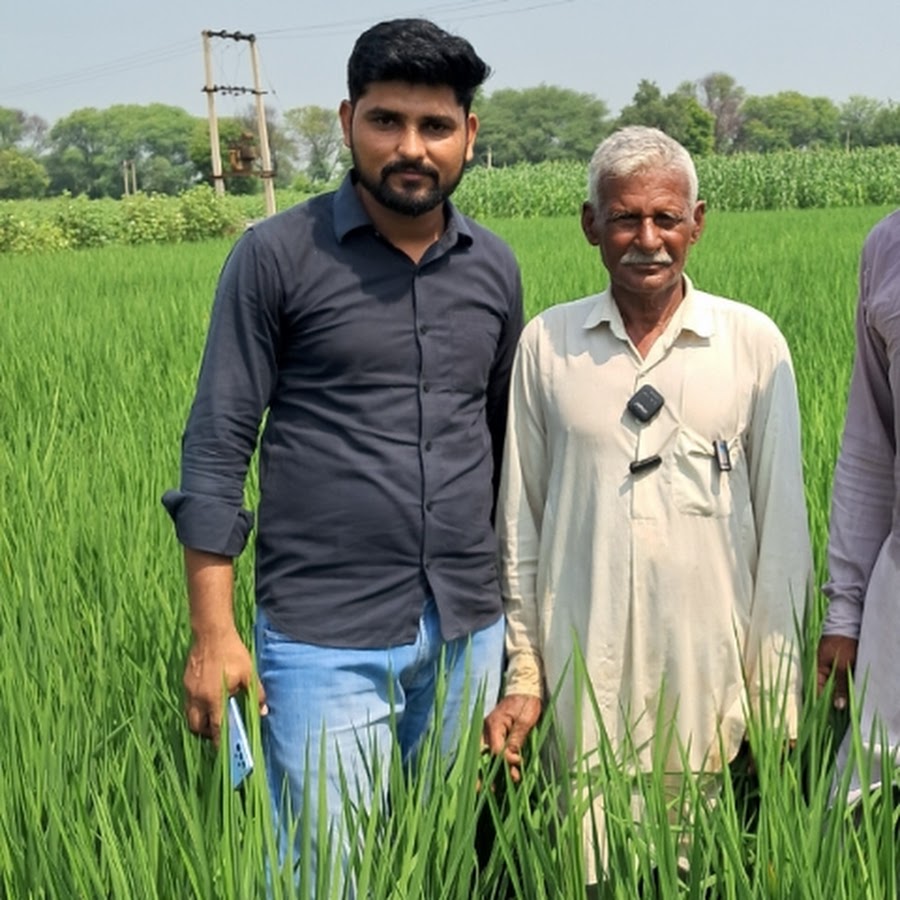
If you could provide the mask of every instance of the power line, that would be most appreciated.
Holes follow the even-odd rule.
[[[179,42],[175,44],[114,59],[107,62],[35,80],[5,86],[2,90],[3,95],[26,95],[54,89],[58,87],[79,84],[146,67],[153,66],[175,59],[196,55],[196,40]]]
[[[196,55],[196,44],[192,39],[110,60],[106,62],[41,78],[0,87],[0,96],[26,96],[66,86],[78,85],[139,69],[155,66],[178,59]],[[516,5],[514,0],[455,0],[418,9],[415,15],[430,17],[442,16],[446,21],[462,21],[506,15],[510,16],[570,3],[575,0],[538,0],[527,5]],[[368,16],[320,24],[308,24],[255,32],[256,36],[265,36],[271,40],[315,38],[339,35],[355,31],[372,23],[372,17]],[[403,14],[398,13],[391,16],[385,13],[384,18],[397,17]]]
[[[493,17],[503,15],[513,15],[539,9],[569,4],[575,0],[538,0],[526,6],[509,7],[514,0],[458,0],[458,2],[445,3],[417,10],[415,14],[409,13],[410,16],[434,17],[441,16],[443,21],[463,21]],[[372,16],[367,16],[320,24],[307,24],[256,32],[257,35],[276,40],[295,37],[306,38],[319,38],[323,36],[334,36],[354,32],[373,23]],[[401,17],[401,13],[390,16],[386,14],[381,18]]]

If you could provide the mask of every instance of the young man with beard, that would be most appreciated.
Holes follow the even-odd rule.
[[[354,167],[337,191],[313,199],[253,226],[234,246],[220,277],[195,398],[184,435],[181,486],[163,497],[185,551],[193,639],[184,676],[187,721],[193,732],[217,740],[222,717],[222,691],[246,691],[254,677],[250,652],[234,625],[232,559],[243,550],[253,519],[241,502],[246,471],[265,415],[260,445],[260,496],[256,542],[256,648],[266,767],[284,854],[308,784],[315,808],[320,777],[326,779],[330,825],[341,821],[341,774],[366,797],[373,768],[386,765],[395,738],[405,759],[411,760],[432,716],[439,676],[447,683],[442,727],[447,753],[481,690],[492,705],[500,682],[504,626],[491,519],[506,416],[509,373],[523,318],[519,270],[506,244],[458,212],[448,200],[472,155],[479,122],[470,110],[474,93],[490,71],[468,42],[422,19],[382,22],[359,36],[348,64],[349,99],[340,104],[340,120]]]

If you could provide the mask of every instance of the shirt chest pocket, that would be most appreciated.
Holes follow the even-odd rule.
[[[682,427],[678,432],[673,460],[672,490],[675,506],[682,514],[711,517],[726,517],[733,514],[736,498],[742,494],[747,483],[747,466],[740,435],[724,439],[725,452],[717,453],[713,441],[706,439],[690,429]]]

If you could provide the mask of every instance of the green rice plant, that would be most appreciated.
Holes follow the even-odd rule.
[[[186,733],[181,706],[181,674],[189,634],[179,547],[158,498],[178,480],[180,436],[190,403],[217,275],[233,238],[187,244],[98,247],[75,252],[0,255],[0,384],[0,484],[4,501],[0,509],[0,753],[5,761],[0,803],[0,896],[15,898],[204,898],[264,896],[269,872],[273,897],[294,896],[294,873],[279,867],[255,714],[247,722],[259,767],[242,793],[230,791],[221,759],[211,747]],[[877,898],[896,894],[896,812],[890,796],[897,774],[887,769],[884,790],[850,809],[840,800],[848,782],[836,776],[835,754],[848,719],[835,716],[827,696],[816,697],[810,664],[824,605],[818,597],[803,626],[806,697],[796,748],[786,754],[771,717],[751,724],[752,770],[738,760],[726,774],[714,805],[690,778],[677,786],[675,809],[690,808],[692,816],[671,815],[657,772],[639,786],[649,820],[637,828],[625,813],[633,790],[608,747],[601,782],[615,809],[613,896],[633,896],[657,883],[666,896]],[[585,877],[580,840],[581,809],[555,743],[551,709],[534,734],[522,784],[514,785],[501,764],[479,754],[477,727],[462,737],[464,749],[448,770],[434,747],[423,747],[419,778],[394,761],[379,777],[391,802],[368,811],[347,806],[347,828],[361,836],[351,866],[370,896],[507,897],[578,897]],[[858,252],[867,231],[888,208],[739,213],[711,210],[706,231],[687,267],[699,288],[745,300],[769,312],[786,335],[795,361],[803,420],[804,462],[818,580],[823,581],[831,477],[841,430],[851,361]],[[602,289],[606,279],[597,252],[581,236],[576,211],[562,219],[491,221],[521,260],[528,313]],[[245,636],[253,619],[251,547],[237,562],[237,620]],[[678,873],[674,840],[690,829],[690,877]],[[851,731],[852,766],[864,770],[872,758],[857,728]],[[258,491],[253,469],[245,494],[252,507]],[[324,867],[328,894],[338,897],[334,874]]]

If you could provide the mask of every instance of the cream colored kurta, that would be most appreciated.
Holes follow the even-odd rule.
[[[659,721],[673,723],[691,770],[718,771],[739,749],[748,704],[758,707],[761,685],[775,688],[791,733],[795,735],[800,696],[797,632],[810,586],[811,556],[802,476],[798,407],[792,366],[786,342],[772,320],[753,308],[698,291],[685,279],[686,295],[666,329],[643,360],[630,341],[610,292],[551,308],[531,321],[523,333],[513,373],[510,414],[498,518],[509,659],[505,694],[552,695],[569,667],[576,641],[584,658],[604,727],[615,748],[637,747],[639,768],[650,770],[651,740]],[[578,703],[570,679],[559,692],[555,707],[563,737],[573,757],[598,743],[598,723],[589,703]],[[630,396],[648,382],[663,395],[666,404],[652,421],[642,425],[625,408]],[[733,470],[718,469],[712,442],[726,440]],[[628,463],[657,454],[663,459],[658,467],[632,475]],[[666,770],[684,770],[678,743],[668,748]]]

